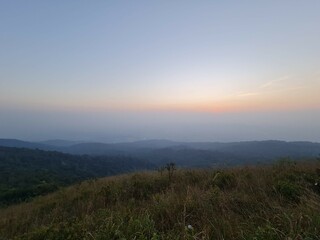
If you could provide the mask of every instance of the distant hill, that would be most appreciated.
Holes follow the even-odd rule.
[[[72,141],[66,140],[54,139],[56,140],[52,140],[42,141],[38,143],[51,146],[62,147],[67,147],[77,144],[83,143],[83,141]]]
[[[165,140],[147,140],[143,141],[130,142],[120,143],[82,143],[73,145],[60,150],[66,152],[73,154],[82,154],[99,155],[122,154],[132,154],[138,151],[139,152],[145,150],[159,149],[166,148],[175,147],[181,145],[182,143]]]
[[[32,142],[24,141],[16,139],[0,139],[0,146],[7,147],[25,148],[34,149],[38,149],[47,150],[54,149],[54,147],[52,146],[41,143]]]
[[[50,192],[61,186],[65,186],[77,182],[92,178],[114,175],[127,172],[146,169],[154,169],[155,165],[145,161],[129,157],[113,156],[101,156],[97,157],[89,156],[78,156],[55,152],[22,148],[0,147],[0,204],[7,204],[22,201],[32,197]]]
[[[266,162],[281,158],[293,158],[293,159],[318,157],[320,153],[320,143],[304,142],[266,141],[255,141],[226,143],[212,142],[178,142],[163,140],[151,140],[122,143],[78,143],[61,140],[53,140],[37,143],[6,139],[0,139],[0,146],[21,147],[33,149],[52,150],[70,154],[79,155],[106,156],[128,156],[143,159],[158,165],[162,165],[170,161],[176,162],[179,166],[190,167],[204,167],[220,165],[225,165],[229,166],[262,162]]]

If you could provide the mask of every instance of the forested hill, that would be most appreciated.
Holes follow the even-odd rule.
[[[317,157],[320,153],[320,143],[306,142],[294,142],[276,141],[272,140],[268,141],[259,141],[237,142],[224,143],[214,142],[176,142],[160,140],[144,141],[126,143],[107,144],[103,143],[85,143],[77,144],[65,147],[56,148],[56,150],[67,153],[74,154],[105,155],[124,154],[154,161],[167,162],[169,158],[172,161],[176,161],[176,155],[180,155],[182,150],[186,150],[190,153],[197,155],[199,155],[199,151],[205,151],[205,155],[210,155],[210,160],[200,159],[204,162],[208,162],[202,166],[210,166],[212,161],[222,160],[225,162],[232,162],[241,163],[243,159],[254,161],[252,162],[267,160],[274,160],[279,158],[288,157],[296,159],[301,158],[310,158]],[[188,163],[181,164],[181,166],[189,166],[197,164],[199,158],[195,158],[195,160],[192,164]],[[166,155],[160,159],[159,155]],[[50,147],[52,148],[55,146],[46,146],[46,148]],[[43,149],[41,145],[38,149]]]
[[[154,169],[154,165],[145,161],[129,157],[113,156],[101,156],[97,157],[89,156],[77,156],[51,151],[35,150],[22,148],[0,147],[0,205],[4,205],[25,200],[35,196],[44,194],[55,190],[61,186],[64,186],[88,179],[119,174],[137,170]]]
[[[29,142],[13,139],[0,139],[0,146],[9,147],[13,147],[57,151],[69,154],[79,155],[86,154],[96,156],[124,155],[146,160],[154,164],[163,165],[169,162],[174,162],[180,167],[196,167],[229,166],[248,164],[255,164],[258,162],[268,162],[282,158],[290,158],[295,159],[319,157],[320,151],[320,143],[306,142],[264,141],[234,142],[227,143],[211,142],[177,142],[165,140],[150,140],[122,143],[95,143],[93,142],[83,143],[61,140],[54,140],[42,142]]]

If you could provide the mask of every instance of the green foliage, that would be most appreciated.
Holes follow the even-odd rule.
[[[42,227],[28,234],[26,234],[18,238],[18,239],[25,240],[44,240],[42,239],[51,240],[69,240],[86,239],[86,231],[83,227],[81,223],[77,222],[73,222],[72,221],[68,222],[62,222],[58,224],[47,227]]]
[[[222,171],[218,171],[214,176],[212,181],[214,185],[218,186],[221,189],[230,189],[235,187],[237,183],[236,180],[235,176],[231,173],[226,172]]]
[[[133,217],[129,215],[123,217],[123,215],[117,214],[109,217],[107,221],[103,221],[99,228],[93,230],[92,234],[95,239],[138,239],[143,240],[152,239],[157,239],[156,237],[158,236],[154,221],[152,219],[147,213],[143,213],[136,217]],[[108,214],[105,215],[108,216]]]
[[[301,191],[299,187],[293,183],[288,181],[279,181],[276,186],[276,190],[281,196],[290,201],[297,202],[299,202],[301,194]]]
[[[307,173],[303,175],[303,179],[307,182],[310,188],[316,193],[320,195],[320,176],[318,169],[319,171],[318,167],[315,172],[311,173]]]
[[[252,240],[279,240],[283,239],[281,232],[279,233],[276,228],[272,227],[271,225],[267,224],[266,226],[258,227],[252,238]]]
[[[76,156],[54,152],[16,148],[0,147],[0,205],[7,205],[24,201],[29,200],[34,197],[40,195],[44,195],[57,190],[60,186],[65,186],[88,179],[93,179],[99,177],[108,176],[140,169],[151,169],[154,165],[139,160],[127,157],[104,157]]]
[[[164,191],[169,185],[169,183],[167,179],[163,179],[163,178],[159,179],[155,178],[153,179],[149,179],[149,181],[146,181],[143,175],[136,174],[132,176],[132,177],[126,184],[122,186],[123,192],[122,193],[121,199],[125,200],[128,199],[132,198],[136,200],[144,200],[150,198],[150,196],[156,193]]]

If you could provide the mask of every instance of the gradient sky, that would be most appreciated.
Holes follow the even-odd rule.
[[[271,139],[320,141],[320,0],[248,1],[49,1],[2,0],[0,4],[0,137],[40,140],[56,138],[102,141],[123,141],[154,138],[193,141],[230,141]]]

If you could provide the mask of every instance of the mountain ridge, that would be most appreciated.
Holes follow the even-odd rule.
[[[148,160],[152,160],[156,153],[162,152],[162,155],[170,149],[171,152],[185,150],[187,149],[195,152],[200,151],[207,151],[214,155],[217,153],[236,156],[240,158],[267,160],[284,157],[298,158],[305,157],[317,157],[320,153],[320,143],[304,141],[292,141],[292,142],[276,140],[256,141],[230,142],[178,142],[166,140],[147,140],[131,142],[112,143],[87,142],[72,144],[68,141],[67,145],[62,146],[61,143],[57,145],[49,145],[50,141],[46,141],[47,144],[23,141],[16,139],[0,139],[0,146],[13,147],[22,147],[32,149],[38,149],[50,151],[56,151],[76,155],[92,155],[96,156],[111,155],[122,155],[147,158]],[[174,160],[174,155],[170,158]]]

